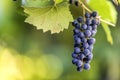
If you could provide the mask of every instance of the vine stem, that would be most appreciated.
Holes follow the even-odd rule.
[[[82,6],[83,14],[84,20],[85,22],[85,10]]]
[[[84,3],[80,0],[78,0],[78,2],[81,6],[83,8],[89,12],[89,13],[93,13],[92,12],[89,8],[86,7]],[[103,19],[99,17],[98,18],[100,21],[112,26],[115,27],[115,24],[112,23]]]

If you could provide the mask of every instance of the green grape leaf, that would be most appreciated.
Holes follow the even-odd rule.
[[[108,42],[111,44],[113,44],[113,41],[110,29],[108,25],[104,23],[100,23],[103,25],[103,28],[106,34]]]
[[[111,22],[114,23],[116,23],[117,17],[117,13],[114,7],[110,1],[106,0],[90,0],[88,4],[92,9],[97,11],[101,17],[101,18]]]
[[[50,7],[54,6],[54,1],[52,0],[22,0],[22,6],[25,7],[30,7],[41,8]]]
[[[60,31],[64,31],[63,30],[68,28],[69,24],[69,22],[73,21],[73,18],[69,10],[69,5],[66,3],[63,4],[65,5],[59,6],[59,5],[54,7],[46,8],[32,8],[24,7],[24,12],[28,14],[29,15],[26,19],[25,22],[26,22],[33,25],[37,27],[37,29],[43,29],[43,32],[49,31],[50,29],[51,33],[59,33]]]

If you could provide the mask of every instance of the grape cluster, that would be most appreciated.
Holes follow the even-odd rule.
[[[83,69],[88,70],[90,69],[90,63],[93,57],[92,50],[93,50],[93,46],[96,40],[95,40],[94,36],[95,36],[97,31],[97,27],[99,23],[99,20],[97,19],[96,18],[98,14],[96,14],[98,13],[94,11],[94,12],[91,13],[91,14],[87,12],[85,14],[85,18],[84,20],[82,16],[81,18],[81,16],[77,18],[77,19],[72,22],[73,27],[74,25],[74,31],[73,29],[74,35],[74,52],[72,54],[73,59],[72,62],[74,64],[77,66],[77,71],[82,71]]]

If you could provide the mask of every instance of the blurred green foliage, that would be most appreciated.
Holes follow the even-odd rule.
[[[72,26],[69,27],[69,29],[65,30],[59,34],[55,34],[51,35],[50,32],[43,33],[42,30],[38,30],[33,26],[26,23],[24,23],[26,16],[22,15],[18,11],[22,9],[19,6],[19,2],[14,2],[11,0],[7,1],[4,0],[0,1],[0,80],[120,80],[120,57],[119,59],[120,53],[120,23],[120,13],[119,8],[120,10],[120,5],[115,8],[118,12],[117,20],[117,24],[115,28],[110,27],[113,38],[114,44],[110,45],[106,40],[105,32],[101,26],[98,27],[98,32],[96,36],[97,41],[94,47],[94,52],[93,50],[94,58],[91,64],[91,69],[88,71],[78,72],[77,73],[76,68],[71,62],[71,54],[73,50],[73,39]]]

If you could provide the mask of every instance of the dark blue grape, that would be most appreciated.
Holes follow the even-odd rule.
[[[84,66],[84,67],[85,70],[89,70],[90,68],[90,64],[89,63],[85,63]]]
[[[88,49],[92,52],[93,48],[93,45],[89,45]]]
[[[83,32],[79,32],[78,36],[81,38],[85,37],[84,33]]]
[[[73,58],[77,58],[79,56],[73,52],[72,55]]]
[[[79,39],[78,34],[75,34],[74,37],[75,42],[77,39],[78,37]]]
[[[78,22],[75,26],[75,28],[80,29],[80,24]]]
[[[91,30],[90,31],[92,30],[92,26],[88,25],[90,26],[87,26],[87,30]]]
[[[88,60],[92,60],[93,56],[93,54],[91,52],[87,57]]]
[[[76,38],[75,41],[76,44],[80,44],[81,43],[81,39],[80,38]]]
[[[90,15],[93,17],[97,17],[98,15],[96,11],[95,11]]]
[[[72,25],[74,26],[78,24],[78,21],[76,20],[75,19],[73,23],[72,21]]]
[[[75,47],[74,50],[74,52],[78,54],[79,52],[80,54],[80,48],[79,47]]]
[[[77,20],[80,24],[83,20],[84,19],[80,16]]]
[[[83,60],[85,57],[85,55],[83,54],[81,54],[78,56],[80,60]]]
[[[82,24],[81,27],[82,31],[83,30],[87,29],[87,25],[86,24]]]
[[[83,42],[83,48],[85,49],[89,47],[89,45],[86,41],[84,44]]]
[[[77,67],[77,71],[81,72],[83,69],[82,65],[81,67]]]
[[[97,29],[97,25],[92,25],[92,30],[96,30]]]
[[[76,28],[74,30],[74,34],[79,34],[80,30]]]
[[[97,24],[97,20],[95,19],[92,20],[92,25],[96,25]]]
[[[90,50],[89,49],[85,49],[83,53],[84,53],[85,57],[86,56],[90,54]]]
[[[78,34],[75,34],[74,36],[74,40],[76,38],[78,38]]]
[[[95,38],[90,38],[88,41],[89,46],[90,45],[93,45],[95,42],[96,41]]]
[[[75,64],[77,63],[78,59],[74,58],[73,57],[72,63]]]
[[[87,39],[85,38],[81,38],[81,42],[85,43],[86,41],[87,43]]]
[[[90,13],[86,12],[85,15],[86,18],[90,18],[91,14],[90,16]]]
[[[91,35],[91,31],[89,30],[85,30],[84,34],[85,34],[86,37],[90,37]]]
[[[76,66],[79,67],[83,65],[83,62],[80,60],[79,59],[76,63]]]
[[[87,20],[86,18],[86,24],[89,25],[93,22],[90,21],[92,20],[88,18]]]
[[[91,36],[95,36],[97,32],[97,30],[92,30],[91,32]]]

